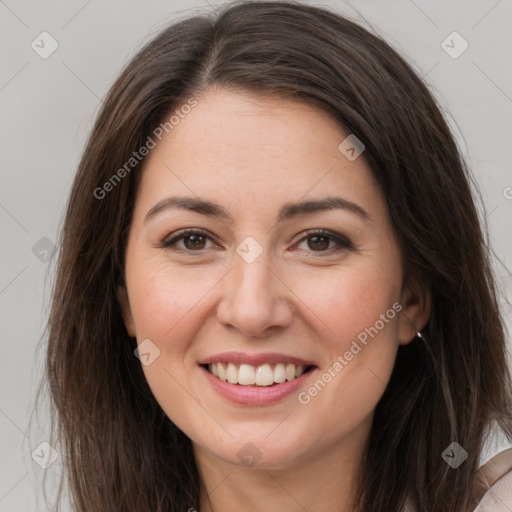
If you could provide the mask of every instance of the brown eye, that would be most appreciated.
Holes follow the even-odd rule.
[[[184,242],[185,247],[192,250],[197,249],[203,249],[205,245],[206,241],[206,239],[203,235],[199,235],[195,234],[193,235],[189,235],[182,237]]]
[[[305,237],[301,239],[297,247],[305,250],[308,252],[312,252],[330,254],[353,248],[351,242],[346,238],[340,235],[323,230],[316,230],[308,233]]]
[[[165,248],[185,252],[199,252],[212,247],[207,245],[209,241],[213,245],[214,245],[208,233],[197,229],[190,229],[186,230],[183,230],[164,240],[161,245]]]
[[[315,251],[320,250],[320,251],[325,250],[329,248],[330,239],[328,237],[324,236],[318,236],[308,237],[308,247]]]

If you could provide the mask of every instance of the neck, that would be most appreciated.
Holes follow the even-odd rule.
[[[198,467],[201,488],[199,512],[215,512],[235,510],[243,510],[253,512],[296,512],[302,510],[317,512],[328,510],[339,512],[353,512],[357,488],[358,475],[370,425],[365,428],[359,428],[335,444],[312,456],[302,455],[299,460],[285,466],[262,468],[241,466],[226,461],[194,444],[194,450]]]

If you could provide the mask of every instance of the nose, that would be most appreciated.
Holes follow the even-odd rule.
[[[262,255],[254,262],[248,263],[236,255],[232,271],[225,277],[223,296],[217,309],[217,320],[226,327],[238,330],[243,336],[254,338],[265,338],[278,329],[287,327],[292,321],[294,309],[292,301],[293,294],[283,280],[271,266],[269,260]]]

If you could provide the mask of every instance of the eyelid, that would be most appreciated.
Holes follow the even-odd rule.
[[[174,232],[168,236],[162,241],[161,246],[164,248],[170,248],[172,245],[176,246],[176,242],[188,235],[198,234],[203,236],[209,239],[216,245],[218,245],[214,238],[207,230],[200,228],[185,228]],[[200,254],[200,250],[196,251],[192,251],[184,249],[175,249],[190,253],[196,252]]]
[[[296,245],[306,240],[314,235],[319,236],[324,236],[330,239],[335,242],[339,246],[336,248],[331,248],[324,251],[308,251],[314,254],[315,252],[319,254],[330,254],[338,251],[344,249],[355,249],[352,243],[347,237],[325,229],[319,228],[314,228],[312,229],[306,230],[306,232],[301,235],[301,238],[293,245]]]
[[[324,236],[337,244],[337,247],[332,247],[326,250],[320,251],[306,251],[313,254],[317,253],[320,258],[323,255],[328,255],[339,252],[343,250],[354,249],[352,242],[346,236],[321,228],[313,228],[301,233],[301,238],[293,244],[297,245],[313,236]],[[206,230],[201,228],[185,228],[172,233],[172,238],[166,237],[161,243],[161,247],[178,251],[184,252],[188,254],[195,253],[200,254],[208,249],[189,250],[176,247],[178,242],[188,235],[198,234],[203,236],[208,239],[217,246],[220,245],[215,241],[215,237]]]

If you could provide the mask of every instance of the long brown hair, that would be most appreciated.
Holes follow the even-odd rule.
[[[490,267],[488,245],[479,223],[469,172],[435,100],[417,74],[387,43],[353,21],[324,9],[298,3],[257,1],[231,4],[217,14],[191,17],[167,27],[131,60],[108,93],[87,144],[74,181],[61,234],[59,260],[48,327],[47,380],[70,493],[76,512],[177,512],[199,507],[199,479],[189,439],[169,420],[152,395],[134,351],[137,342],[125,330],[115,289],[123,279],[125,244],[143,161],[104,187],[174,109],[212,85],[296,99],[310,103],[334,116],[346,133],[354,133],[366,145],[364,156],[384,193],[406,266],[406,278],[422,283],[431,291],[432,313],[421,338],[399,349],[393,375],[376,409],[373,426],[362,465],[358,497],[354,510],[368,512],[399,512],[407,496],[419,512],[460,512],[470,506],[487,425],[496,420],[512,440],[511,388],[503,324]],[[468,459],[456,469],[450,468],[440,455],[454,440],[468,452]]]

